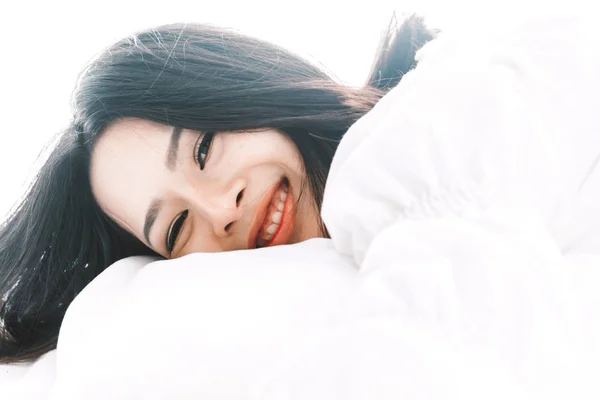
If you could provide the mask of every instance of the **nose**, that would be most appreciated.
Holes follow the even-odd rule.
[[[240,179],[233,182],[224,190],[218,189],[212,193],[207,193],[203,191],[202,193],[194,193],[192,203],[192,208],[204,219],[211,225],[215,235],[221,238],[227,237],[235,223],[240,220],[243,214],[241,205],[246,185],[244,180]]]

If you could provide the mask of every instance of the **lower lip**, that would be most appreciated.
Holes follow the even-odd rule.
[[[288,194],[283,207],[281,222],[278,229],[275,233],[272,239],[263,246],[261,247],[269,247],[287,244],[292,236],[295,224],[295,213],[292,189],[288,183]]]

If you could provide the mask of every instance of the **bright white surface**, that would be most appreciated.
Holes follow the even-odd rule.
[[[25,364],[21,365],[0,365],[0,394],[3,399],[18,400],[39,400],[47,398],[48,394],[54,386],[56,378],[56,351],[52,351],[44,355],[40,358],[32,365]]]
[[[419,52],[420,64],[374,110],[350,129],[337,151],[328,180],[322,214],[338,251],[353,258],[361,267],[361,278],[370,283],[373,292],[390,299],[400,315],[415,318],[482,351],[492,349],[491,359],[503,360],[521,386],[535,398],[599,398],[600,351],[600,314],[589,305],[600,305],[600,164],[600,75],[600,31],[593,20],[559,18],[513,23],[508,31],[490,23],[475,39],[469,34],[439,38]]]
[[[117,263],[95,280],[73,303],[63,325],[58,351],[58,379],[50,399],[193,399],[200,398],[245,399],[396,399],[399,393],[413,399],[431,399],[461,393],[464,398],[479,398],[493,388],[497,392],[487,398],[518,398],[504,372],[489,364],[471,361],[478,358],[473,352],[409,319],[390,318],[378,312],[386,303],[364,291],[350,260],[338,254],[329,240],[313,240],[299,245],[278,247],[259,251],[193,255],[172,261],[154,263],[141,268],[142,262],[127,260]]]

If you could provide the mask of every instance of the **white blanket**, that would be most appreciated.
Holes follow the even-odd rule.
[[[323,215],[333,240],[318,239],[292,246],[217,254],[196,254],[168,262],[137,258],[119,261],[91,283],[72,304],[63,323],[56,356],[57,379],[48,398],[55,399],[418,399],[505,399],[600,398],[600,180],[600,37],[598,30],[578,19],[538,20],[460,35],[447,33],[418,52],[419,66],[347,133],[336,154],[326,188]]]

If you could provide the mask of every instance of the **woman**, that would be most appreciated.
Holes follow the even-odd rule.
[[[117,260],[133,255],[154,254],[170,259],[199,251],[226,251],[292,243],[328,235],[318,215],[330,162],[345,131],[371,108],[414,64],[415,50],[433,37],[418,17],[412,17],[397,29],[391,24],[367,86],[357,91],[339,84],[310,63],[276,46],[239,34],[205,26],[174,25],[146,31],[114,44],[84,71],[74,94],[74,121],[62,135],[21,203],[16,207],[0,230],[1,302],[0,361],[7,362],[30,360],[54,348],[64,313],[75,296],[102,271]]]

